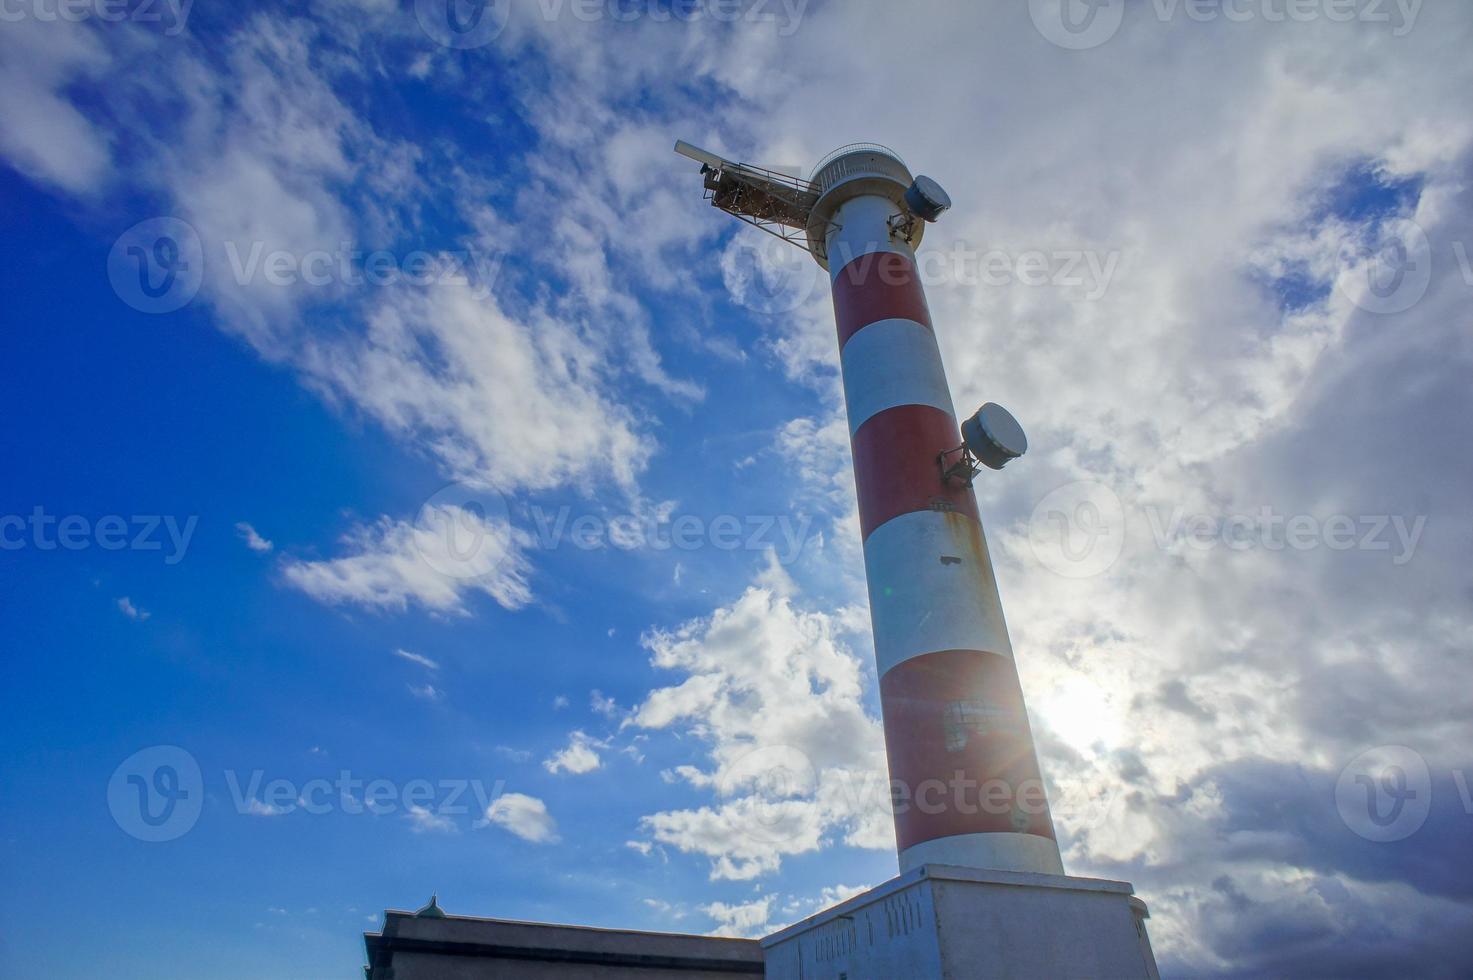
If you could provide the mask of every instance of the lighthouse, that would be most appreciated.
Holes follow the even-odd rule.
[[[845,146],[820,162],[807,185],[681,145],[676,149],[703,162],[713,202],[726,210],[801,233],[801,243],[830,275],[852,453],[901,871],[933,863],[1022,872],[1063,873],[986,538],[971,483],[980,465],[1000,468],[1027,450],[1022,428],[1001,406],[989,405],[959,425],[915,257],[926,226],[947,211],[951,200],[934,180],[913,176],[896,153],[875,143]]]
[[[809,252],[830,278],[852,453],[901,876],[763,940],[767,977],[972,976],[1157,977],[1145,928],[1146,908],[1127,883],[1065,876],[973,483],[988,470],[1001,470],[1028,450],[1023,428],[1005,408],[991,402],[958,421],[915,256],[926,231],[952,204],[937,181],[913,174],[897,153],[876,143],[849,144],[821,159],[808,180],[746,164],[679,142],[675,152],[699,163],[707,199],[718,209]]]

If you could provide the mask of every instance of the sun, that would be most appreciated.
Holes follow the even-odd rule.
[[[1116,747],[1120,739],[1121,722],[1115,700],[1108,691],[1086,676],[1073,675],[1039,700],[1037,720],[1070,746],[1086,754],[1093,754]]]

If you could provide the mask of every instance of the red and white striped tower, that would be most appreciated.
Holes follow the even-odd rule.
[[[714,204],[760,226],[804,227],[807,249],[830,271],[855,472],[901,871],[929,864],[1063,874],[993,569],[970,480],[946,477],[941,461],[963,443],[914,255],[929,214],[917,214],[916,181],[896,154],[870,143],[844,147],[821,162],[811,182],[784,187],[770,172],[735,164],[683,145],[679,151],[702,161]]]
[[[995,578],[973,491],[966,482],[945,478],[937,460],[963,443],[912,247],[924,224],[905,221],[904,196],[913,179],[898,158],[878,147],[844,150],[817,169],[813,183],[820,194],[809,228],[821,224],[826,234],[822,256],[831,274],[891,779],[896,792],[896,832],[902,872],[927,863],[1063,874]]]

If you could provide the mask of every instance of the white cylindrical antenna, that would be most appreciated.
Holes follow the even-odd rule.
[[[718,156],[684,141],[677,141],[675,145],[675,152],[681,155],[714,168],[719,168],[730,163]]]

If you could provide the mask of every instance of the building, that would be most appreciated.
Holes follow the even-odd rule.
[[[387,911],[381,932],[365,934],[367,980],[626,980],[727,980],[764,975],[763,950],[756,940],[614,930],[445,915],[435,899],[417,912]]]

